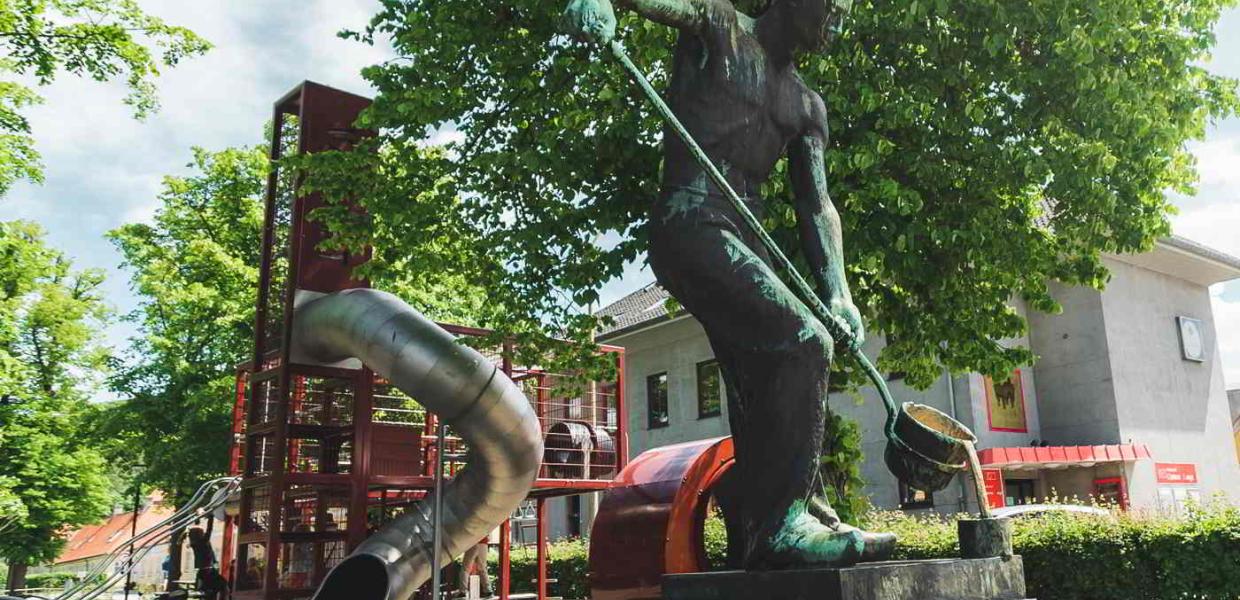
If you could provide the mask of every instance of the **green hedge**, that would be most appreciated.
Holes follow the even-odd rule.
[[[1061,600],[1230,600],[1240,598],[1240,509],[1222,504],[1192,510],[1182,518],[1123,513],[1102,517],[1063,512],[1017,519],[1014,541],[1017,553],[1023,556],[1029,596],[1039,598]],[[895,512],[874,512],[867,516],[865,527],[874,530],[895,532],[900,538],[896,559],[920,559],[953,557],[959,555],[954,518],[914,517]],[[589,599],[586,541],[570,540],[550,545],[549,576],[559,582],[551,585],[551,594],[571,599]],[[532,592],[537,557],[533,551],[513,550],[513,592]],[[723,531],[719,523],[708,523],[706,543],[713,563],[721,559],[724,550]]]
[[[558,580],[549,586],[551,595],[572,599],[590,599],[588,579],[588,543],[582,539],[573,538],[550,544],[548,555],[548,578]],[[512,551],[511,568],[512,580],[511,589],[513,593],[534,593],[537,567],[537,557],[534,548],[517,548]],[[498,569],[498,557],[493,551],[489,557],[492,576]]]
[[[1015,520],[1014,550],[1023,557],[1029,596],[1065,600],[1229,600],[1240,598],[1240,509],[1220,503],[1193,509],[1181,518],[1144,514],[1115,513],[1109,518],[1063,512]],[[870,528],[898,533],[901,538],[897,558],[936,558],[956,556],[958,552],[954,520],[915,518],[898,513],[876,513],[870,517]]]
[[[28,574],[26,578],[26,588],[62,588],[66,583],[77,579],[75,573],[61,572],[51,572],[49,573],[42,573]]]

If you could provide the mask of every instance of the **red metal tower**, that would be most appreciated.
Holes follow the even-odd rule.
[[[352,127],[370,100],[307,81],[280,99],[274,106],[271,146],[272,166],[267,188],[253,359],[238,368],[231,467],[243,480],[240,507],[226,522],[223,565],[235,598],[308,598],[329,570],[395,512],[423,497],[433,486],[435,460],[433,438],[435,418],[361,364],[342,364],[329,367],[298,364],[290,354],[293,308],[300,298],[370,285],[352,272],[370,257],[319,248],[327,233],[308,215],[324,201],[317,195],[298,195],[297,174],[280,172],[274,161],[287,154],[349,149],[370,132]],[[597,349],[616,360],[618,378],[584,387],[557,385],[559,375],[511,363],[512,346],[503,344],[484,352],[525,392],[540,419],[548,451],[531,497],[538,501],[539,597],[546,598],[546,498],[606,489],[627,460],[626,416],[623,401],[623,349],[604,345]],[[509,528],[506,522],[500,532],[501,565],[500,598],[508,598]],[[466,462],[468,448],[451,437],[444,457],[449,475]],[[482,336],[490,332],[445,324],[447,330],[459,336]]]

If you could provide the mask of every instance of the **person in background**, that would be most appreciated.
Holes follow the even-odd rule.
[[[480,593],[483,598],[490,597],[492,593],[488,571],[487,560],[489,546],[487,538],[483,538],[478,543],[466,550],[461,559],[458,584],[460,590],[469,591],[469,580],[472,575],[477,575],[480,580]]]
[[[188,531],[189,544],[194,556],[194,566],[196,570],[195,587],[202,593],[203,600],[216,600],[225,589],[226,585],[216,566],[216,557],[208,536],[202,528],[194,527]]]

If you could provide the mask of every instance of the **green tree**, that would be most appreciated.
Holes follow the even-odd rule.
[[[954,0],[907,2],[857,1],[842,37],[825,53],[800,58],[800,73],[826,100],[834,135],[826,159],[831,187],[844,222],[848,279],[872,330],[894,336],[881,358],[884,368],[905,372],[911,385],[926,386],[947,368],[1000,374],[1033,358],[1027,348],[1002,348],[995,340],[1020,336],[1027,325],[1007,302],[1021,296],[1036,310],[1056,311],[1047,281],[1102,286],[1107,278],[1101,253],[1142,251],[1168,232],[1166,190],[1191,193],[1196,173],[1184,143],[1203,134],[1205,123],[1237,109],[1235,82],[1211,75],[1199,66],[1213,44],[1212,27],[1230,0],[1108,0],[1019,3]],[[583,341],[594,326],[579,310],[597,300],[600,286],[642,255],[645,211],[657,193],[662,125],[645,100],[602,51],[558,32],[559,2],[512,0],[501,2],[385,0],[367,30],[350,35],[367,43],[387,36],[401,57],[364,70],[379,94],[360,124],[383,132],[373,144],[387,150],[358,157],[378,164],[369,174],[381,178],[353,190],[377,221],[397,222],[404,214],[440,215],[470,252],[451,254],[472,281],[487,290],[495,325],[528,330],[549,325]],[[666,85],[674,32],[626,13],[619,36],[658,88]],[[764,190],[770,201],[766,224],[793,257],[798,254],[782,163]],[[444,237],[412,227],[392,228],[386,244],[410,253],[433,252]],[[438,153],[412,151],[434,127],[454,127],[461,136]],[[435,185],[412,190],[399,184],[410,172],[433,178]],[[317,183],[327,189],[342,170],[324,167]]]
[[[119,459],[141,464],[139,477],[143,483],[163,491],[175,506],[185,500],[203,481],[226,474],[231,432],[231,415],[235,366],[244,360],[253,342],[254,309],[262,222],[262,196],[268,158],[259,148],[242,148],[213,152],[194,148],[191,176],[165,178],[153,222],[127,224],[108,234],[132,272],[131,286],[141,299],[140,307],[125,318],[137,323],[141,334],[131,341],[131,351],[110,384],[123,400],[107,407],[98,436],[125,439],[126,443],[108,447]],[[170,543],[171,580],[180,574],[180,533]]]
[[[132,435],[146,469],[142,480],[165,491],[173,503],[181,501],[206,479],[225,474],[230,436],[230,412],[235,366],[244,360],[253,340],[254,305],[262,222],[262,194],[267,165],[265,153],[254,147],[211,152],[195,148],[190,177],[165,177],[155,218],[149,223],[130,223],[108,233],[132,273],[132,287],[141,299],[141,306],[126,318],[136,323],[141,333],[111,385],[125,400],[109,407],[112,432]]]
[[[28,512],[20,498],[14,490],[16,481],[9,477],[1,477],[0,482],[0,534],[8,529],[15,526],[28,517]]]
[[[122,77],[130,90],[125,102],[134,108],[135,116],[141,118],[157,108],[154,81],[162,67],[173,67],[183,58],[204,53],[211,46],[188,29],[171,25],[141,10],[136,0],[8,0],[0,4],[0,196],[19,179],[41,180],[42,172],[29,123],[21,111],[41,100],[37,93],[16,80],[32,80],[44,86],[63,73],[105,81]]]
[[[108,467],[102,456],[84,443],[84,419],[92,412],[86,402],[100,383],[107,354],[94,342],[108,313],[98,291],[103,276],[97,271],[73,271],[67,259],[45,245],[42,230],[31,222],[0,222],[0,308],[0,394],[7,400],[0,404],[0,485],[8,494],[0,493],[0,502],[9,510],[0,541],[0,555],[10,566],[9,587],[23,588],[26,565],[54,558],[62,547],[64,530],[100,519],[110,506]]]

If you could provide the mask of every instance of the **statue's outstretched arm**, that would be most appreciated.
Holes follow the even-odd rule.
[[[859,312],[853,303],[851,293],[844,273],[841,222],[827,189],[824,155],[827,138],[825,120],[820,129],[810,130],[789,145],[789,172],[794,195],[799,234],[803,252],[822,299],[832,313],[850,326],[854,334],[854,345],[859,346],[864,339],[864,331]]]
[[[647,19],[672,27],[684,30],[697,31],[701,28],[710,5],[730,4],[729,2],[716,0],[616,0],[620,6],[630,8]]]
[[[634,11],[650,20],[682,30],[697,32],[719,15],[729,15],[735,18],[735,11],[729,0],[615,0],[617,6]],[[571,0],[564,13],[564,18],[570,31],[599,43],[609,42],[615,35],[616,20],[612,0]]]

